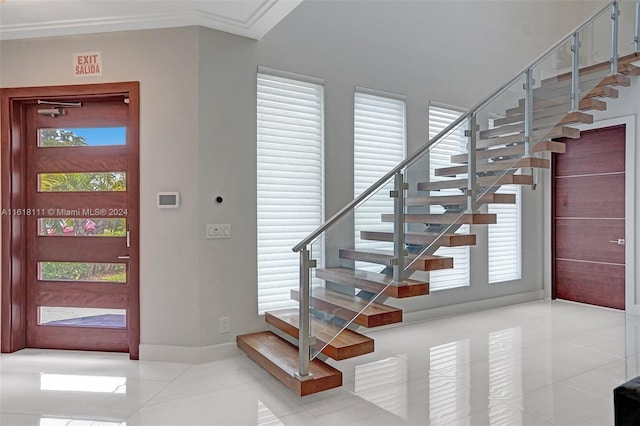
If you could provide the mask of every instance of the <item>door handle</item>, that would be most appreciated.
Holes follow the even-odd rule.
[[[118,259],[121,260],[129,260],[130,258],[130,256],[128,255],[121,255],[123,256],[118,256]]]
[[[617,243],[615,244],[620,245],[624,246],[625,244],[625,240],[624,238],[620,238],[616,240],[612,240],[608,242],[613,243]]]

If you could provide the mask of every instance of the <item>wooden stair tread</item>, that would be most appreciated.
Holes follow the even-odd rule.
[[[523,143],[519,143],[517,144],[495,149],[480,150],[476,151],[476,160],[513,156],[518,155],[522,156],[525,152],[525,148]],[[544,141],[533,144],[532,153],[541,152],[566,153],[566,144],[554,141]],[[468,155],[465,153],[454,155],[450,158],[452,163],[459,163],[466,164],[468,159]]]
[[[298,395],[303,396],[342,386],[342,373],[317,358],[310,362],[309,370],[313,377],[307,380],[300,381],[294,375],[298,370],[298,348],[283,339],[268,331],[236,336],[237,346],[252,359],[282,383]]]
[[[482,213],[463,213],[459,214],[453,213],[445,213],[443,214],[405,214],[405,222],[410,223],[439,224],[447,225],[454,223],[458,225],[467,224],[473,225],[482,224],[496,224],[496,214]],[[381,214],[381,222],[393,222],[395,219],[395,214]]]
[[[351,287],[368,291],[377,294],[382,292],[384,295],[395,298],[402,298],[426,295],[429,294],[429,284],[425,282],[410,279],[406,279],[406,284],[399,285],[395,284],[388,285],[394,279],[391,275],[347,268],[322,268],[316,269],[316,277],[325,280]]]
[[[463,195],[448,195],[444,196],[412,197],[407,198],[406,201],[407,206],[446,205],[466,205],[467,201],[467,196]],[[480,204],[515,204],[515,194],[503,194],[489,193],[481,196],[476,202]]]
[[[333,315],[346,321],[353,321],[354,323],[368,328],[402,322],[402,310],[394,307],[375,302],[371,302],[362,298],[330,290],[323,287],[313,287],[311,293],[311,305],[316,309]],[[299,301],[299,291],[292,288],[291,293],[292,299]]]
[[[590,89],[598,87],[609,86],[629,87],[631,82],[629,77],[620,73],[616,74],[607,74],[601,75],[594,73],[587,75],[583,74],[583,76],[579,82],[581,92],[586,88]],[[568,94],[571,90],[571,77],[567,79],[550,78],[542,81],[540,87],[534,89],[534,97],[539,95],[543,97],[545,93],[557,93]]]
[[[481,188],[493,186],[512,185],[533,185],[533,176],[529,175],[523,175],[508,174],[498,177],[497,176],[481,177],[476,178],[477,187]],[[421,191],[437,191],[443,189],[466,189],[469,181],[464,177],[463,179],[453,179],[430,182],[421,182],[417,184],[417,189]]]
[[[517,107],[508,109],[506,112],[506,117],[494,120],[494,126],[499,126],[525,121],[524,108],[519,106]],[[571,110],[571,105],[570,101],[565,103],[542,109],[534,110],[534,120],[551,116],[556,116]],[[605,111],[607,108],[607,102],[594,98],[580,100],[578,108],[581,111]]]
[[[476,165],[476,172],[482,172],[506,170],[516,170],[522,168],[536,168],[547,169],[551,166],[549,160],[535,157],[527,157],[514,160],[497,161],[486,163],[481,163]],[[436,169],[434,174],[437,176],[453,176],[467,173],[467,166],[454,166],[451,167]]]
[[[621,74],[633,74],[629,71],[635,66],[630,63],[639,60],[640,60],[640,54],[636,52],[632,53],[618,58],[618,69]],[[611,64],[609,60],[588,66],[580,68],[579,73],[580,76],[584,76],[589,74],[596,73],[600,71],[609,72],[611,68]],[[567,72],[552,78],[546,79],[552,81],[571,80],[572,76],[572,72]],[[546,80],[542,80],[542,84],[545,84]]]
[[[602,87],[597,87],[585,94],[581,94],[581,99],[602,98],[617,99],[619,96],[619,91],[611,86],[600,86]],[[534,110],[556,106],[562,104],[567,103],[569,99],[567,95],[562,95],[558,96],[551,96],[547,98],[540,98],[534,99],[533,106]],[[524,107],[525,103],[525,99],[519,99],[519,106]]]
[[[374,340],[368,337],[349,329],[345,329],[316,317],[311,316],[311,334],[316,337],[317,343],[313,346],[317,350],[322,350],[322,353],[335,360],[342,360],[374,352]],[[299,310],[296,308],[289,308],[265,312],[265,321],[273,326],[286,333],[295,339],[299,339]]]
[[[476,234],[440,234],[421,232],[407,232],[405,235],[405,243],[408,244],[425,246],[433,243],[438,246],[452,247],[463,246],[470,246],[476,244]],[[394,235],[392,232],[370,231],[361,231],[361,238],[366,240],[385,241],[392,242]],[[505,195],[514,195],[512,194],[502,194]]]
[[[533,130],[536,130],[546,128],[551,128],[559,125],[583,123],[584,124],[589,124],[593,123],[593,116],[580,111],[565,113],[561,117],[557,116],[547,117],[533,121]],[[524,123],[517,123],[515,124],[509,124],[494,128],[481,131],[478,133],[480,140],[512,133],[520,133],[524,131]]]
[[[571,127],[563,126],[558,126],[553,128],[534,131],[532,135],[533,143],[542,141],[546,141],[557,138],[580,138],[580,130]],[[506,136],[494,137],[486,139],[481,139],[477,141],[476,146],[477,149],[487,148],[493,146],[505,145],[522,142],[523,138],[523,134],[515,134]]]
[[[619,68],[619,72],[624,73],[622,74],[628,75],[639,76],[640,74],[640,66],[633,64],[629,63],[624,65]]]
[[[591,97],[580,100],[577,108],[582,111],[587,111],[591,110],[600,111],[605,111],[607,107],[607,103],[603,100]],[[534,119],[536,115],[544,117],[548,114],[550,109],[553,113],[549,115],[557,115],[559,110],[569,111],[571,108],[571,104],[570,100],[566,100],[565,102],[556,104],[545,108],[534,108]],[[523,103],[515,107],[507,109],[505,113],[507,117],[524,114],[524,104]],[[495,120],[495,125],[508,123],[500,123],[503,118]],[[522,115],[522,119],[518,120],[523,122],[524,118]]]
[[[391,252],[382,250],[370,249],[363,250],[353,249],[339,249],[339,257],[345,259],[375,263],[387,266],[392,266],[392,259],[396,256]],[[449,269],[453,268],[453,258],[441,256],[424,254],[416,258],[416,256],[409,254],[407,257],[409,265],[406,269],[413,270],[429,271],[434,270]]]

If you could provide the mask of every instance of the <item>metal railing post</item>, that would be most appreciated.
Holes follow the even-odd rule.
[[[534,102],[533,87],[534,83],[533,74],[533,68],[528,68],[526,71],[526,81],[524,86],[525,92],[525,117],[523,141],[524,143],[524,157],[530,157],[532,152],[533,115]]]
[[[310,356],[310,347],[313,343],[310,326],[310,308],[311,288],[310,269],[316,266],[316,261],[310,258],[310,252],[306,246],[299,252],[300,266],[300,275],[299,290],[300,294],[299,307],[299,334],[298,338],[299,354],[299,368],[295,375],[298,380],[308,380],[314,376],[309,372]]]
[[[408,189],[408,183],[404,182],[403,174],[400,172],[395,175],[394,182],[394,190],[390,192],[390,197],[395,198],[394,205],[394,241],[393,282],[397,284],[405,283],[404,271],[405,267],[407,253],[405,249],[405,190]]]
[[[580,40],[580,36],[579,32],[573,33],[573,40],[571,48],[572,54],[572,64],[571,87],[571,111],[578,111],[579,109],[580,90],[579,85],[579,60]]]
[[[640,2],[636,1],[635,14],[635,27],[634,36],[635,50],[636,52],[640,50]]]
[[[477,169],[476,165],[477,149],[477,115],[474,113],[469,116],[469,129],[467,130],[468,142],[468,168],[467,172],[468,176],[467,191],[467,213],[473,213],[476,209],[476,199],[475,201],[477,186]]]
[[[611,64],[611,74],[617,74],[618,70],[618,26],[619,8],[619,4],[617,0],[612,3],[612,13],[611,17],[612,21],[612,27]]]

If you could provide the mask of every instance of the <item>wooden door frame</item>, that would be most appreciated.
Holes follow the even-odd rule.
[[[593,130],[625,124],[625,238],[627,242],[625,249],[625,312],[640,315],[640,285],[636,285],[635,250],[635,235],[636,197],[635,193],[636,187],[636,180],[635,162],[636,152],[635,143],[640,137],[636,125],[636,115],[627,115],[611,118],[599,119],[592,124],[574,126],[583,131]],[[555,299],[554,266],[554,254],[553,250],[555,238],[553,234],[552,214],[551,210],[554,205],[552,198],[552,189],[553,181],[550,174],[550,178],[547,185],[548,191],[546,199],[550,208],[545,216],[547,223],[546,243],[547,253],[546,257],[549,262],[546,274],[548,286],[544,297]]]
[[[129,199],[133,212],[129,216],[131,245],[138,248],[132,252],[128,274],[131,278],[129,285],[129,313],[127,320],[129,330],[129,353],[131,359],[139,359],[140,333],[139,262],[139,98],[139,82],[113,83],[0,89],[0,139],[1,207],[3,212],[23,211],[27,210],[25,185],[26,175],[26,165],[24,131],[26,125],[25,106],[43,100],[98,99],[124,95],[129,98],[129,113],[127,127],[127,143],[130,148],[129,160],[132,185],[127,184]],[[13,352],[26,348],[26,248],[25,222],[17,215],[3,214],[0,220],[2,237],[0,259],[1,269],[0,308],[0,351],[4,353]]]

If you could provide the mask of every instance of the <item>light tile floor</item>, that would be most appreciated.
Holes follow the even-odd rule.
[[[212,363],[193,365],[128,360],[127,355],[62,351],[30,350],[0,355],[0,425],[7,426],[169,425],[174,426],[207,425],[489,425],[494,426],[547,425],[613,426],[613,388],[640,374],[640,318],[617,311],[558,301],[538,301],[369,332],[376,342],[376,352],[350,360],[332,363],[344,373],[344,387],[303,398],[297,397],[244,355]]]

